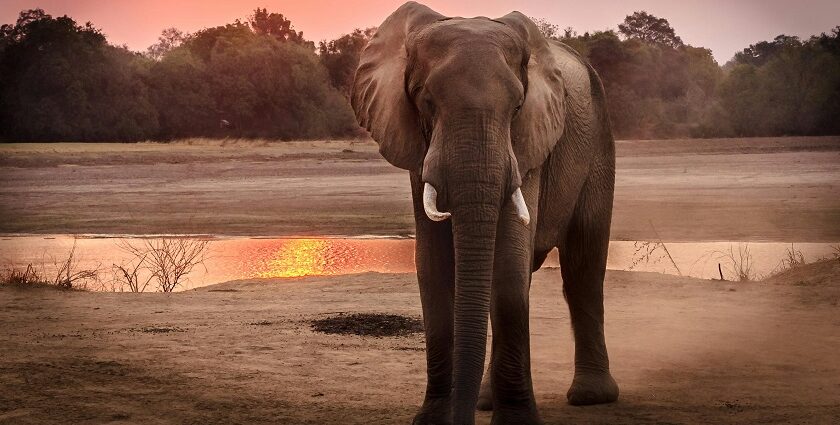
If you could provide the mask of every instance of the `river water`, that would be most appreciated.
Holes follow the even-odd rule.
[[[414,271],[414,240],[409,238],[356,237],[288,238],[194,237],[209,240],[203,264],[196,266],[179,289],[188,289],[238,279],[342,275],[372,271],[384,273],[409,273]],[[707,278],[719,278],[718,263],[726,279],[735,281],[739,269],[749,264],[751,277],[758,279],[778,270],[793,251],[809,262],[836,255],[839,244],[816,243],[740,242],[667,242],[663,244],[640,241],[612,241],[609,247],[608,269],[644,271]],[[127,244],[140,248],[155,237],[120,237],[108,235],[71,236],[67,235],[28,235],[24,236],[6,236],[0,239],[0,268],[25,268],[30,264],[47,276],[55,273],[56,265],[64,260],[75,244],[74,256],[77,269],[99,269],[105,281],[113,275],[113,265],[130,265],[138,259],[123,248]],[[558,259],[556,251],[549,256],[544,267],[558,267]],[[154,290],[153,283],[147,290]]]

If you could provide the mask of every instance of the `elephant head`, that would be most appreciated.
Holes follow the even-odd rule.
[[[358,120],[378,143],[380,152],[391,164],[422,176],[424,184],[424,207],[429,219],[436,221],[451,219],[455,253],[455,344],[453,354],[453,410],[472,413],[482,373],[493,264],[496,229],[504,207],[514,208],[523,226],[529,226],[529,215],[520,187],[523,177],[545,161],[564,129],[564,96],[563,81],[548,44],[532,21],[517,11],[498,19],[478,18],[448,18],[420,4],[410,2],[403,5],[385,20],[362,54],[355,78],[351,100]]]

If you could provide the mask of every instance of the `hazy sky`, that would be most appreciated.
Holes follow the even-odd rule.
[[[580,32],[616,28],[625,16],[637,10],[644,10],[657,16],[667,18],[685,43],[710,48],[719,62],[724,63],[738,51],[752,43],[771,39],[781,33],[805,37],[829,30],[840,23],[840,0],[706,0],[702,1],[644,0],[629,1],[607,0],[568,1],[562,0],[428,0],[423,2],[444,15],[455,16],[501,16],[513,10],[518,10],[530,16],[543,18],[564,28],[570,25]],[[104,32],[111,43],[128,45],[133,50],[143,50],[155,42],[162,29],[172,26],[188,32],[231,22],[237,18],[246,19],[255,7],[266,7],[271,11],[283,13],[310,40],[332,39],[357,27],[376,26],[404,0],[143,0],[0,0],[0,23],[13,23],[22,9],[40,7],[53,15],[69,15],[81,23],[89,21]]]

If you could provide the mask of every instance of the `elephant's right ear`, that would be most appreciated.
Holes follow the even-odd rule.
[[[419,118],[405,91],[405,80],[407,59],[406,40],[410,33],[428,24],[445,18],[428,7],[409,1],[391,14],[377,30],[375,34],[361,54],[352,89],[351,103],[360,124],[369,131],[374,140],[379,144],[379,151],[388,162],[400,168],[411,170],[419,169],[422,163],[426,145]]]

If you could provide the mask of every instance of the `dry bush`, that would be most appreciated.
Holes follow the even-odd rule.
[[[40,275],[30,263],[25,270],[22,270],[11,267],[5,267],[4,270],[0,271],[0,285],[9,285],[20,286],[41,284],[45,284],[45,282]]]
[[[794,245],[795,244],[791,243],[791,247],[786,250],[786,258],[781,259],[781,264],[783,268],[788,269],[800,266],[806,264],[805,260],[804,255],[801,250],[795,249]]]
[[[141,244],[137,245],[122,239],[117,246],[122,250],[133,255],[138,260],[135,266],[124,269],[126,273],[122,277],[128,286],[137,288],[136,292],[141,292],[153,278],[157,284],[158,289],[164,292],[171,292],[183,283],[196,266],[203,265],[207,257],[207,252],[209,241],[191,238],[157,238],[143,240]],[[148,274],[149,278],[144,284],[140,284],[139,269],[144,269]]]
[[[804,255],[801,250],[796,249],[792,242],[791,246],[785,250],[785,257],[781,259],[778,265],[763,277],[762,279],[774,276],[789,270],[800,266],[806,264],[806,261]]]
[[[141,276],[142,268],[146,257],[137,258],[126,264],[126,263],[120,265],[114,264],[112,266],[114,276],[113,280],[114,286],[112,289],[115,291],[118,286],[121,292],[124,288],[128,288],[129,291],[137,293],[145,291],[154,276],[148,273],[144,280]]]
[[[632,256],[632,262],[627,270],[634,270],[634,268],[643,262],[647,264],[651,263],[655,264],[667,257],[679,276],[683,275],[670,253],[665,244],[661,239],[652,222],[653,221],[649,221],[652,230],[658,241],[638,241],[634,242],[634,246],[635,250]]]
[[[643,263],[648,264],[652,263],[657,264],[666,257],[659,243],[658,242],[644,241],[635,241],[633,245],[635,249],[632,258],[631,264],[628,268],[628,270],[634,270],[639,265]]]
[[[753,269],[754,265],[754,261],[750,250],[749,243],[739,243],[736,251],[730,243],[728,251],[713,251],[711,254],[723,267],[727,274],[733,277],[731,280],[740,281],[752,281],[757,280],[757,274]]]
[[[64,259],[59,261],[53,259],[55,274],[52,279],[48,278],[49,273],[45,272],[45,268],[42,264],[39,272],[30,262],[24,270],[8,267],[0,274],[0,284],[21,286],[32,285],[48,285],[63,289],[78,289],[82,290],[101,289],[102,283],[100,279],[100,267],[89,269],[79,269],[76,254],[76,241],[74,240],[72,247]]]
[[[79,270],[76,260],[76,242],[75,238],[73,244],[66,258],[62,261],[56,263],[57,269],[56,275],[52,282],[55,286],[66,289],[81,289],[86,290],[94,288],[94,286],[99,284],[100,267],[98,266],[94,269],[85,269]]]

